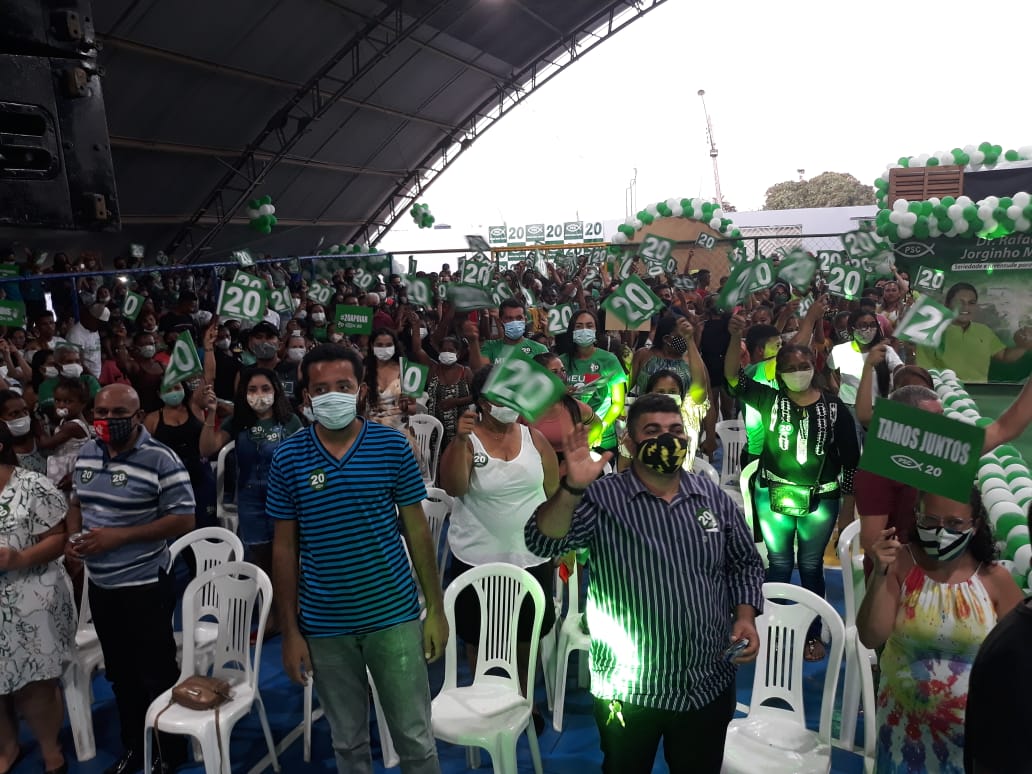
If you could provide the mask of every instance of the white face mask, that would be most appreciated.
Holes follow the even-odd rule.
[[[43,371],[45,378],[51,379],[58,378],[59,372],[57,368],[53,366],[45,366]]]
[[[920,544],[927,555],[942,562],[949,561],[961,555],[968,545],[974,534],[974,527],[961,531],[954,531],[941,527],[930,529],[918,527],[917,531]]]
[[[226,338],[216,339],[215,345],[217,348],[224,351],[229,349],[231,345],[231,340]]]
[[[374,356],[381,361],[387,361],[393,359],[395,352],[395,346],[389,346],[387,347],[373,347]]]
[[[804,391],[810,387],[814,374],[811,368],[806,370],[780,374],[782,379],[789,390],[795,392],[800,392]]]
[[[316,324],[320,325],[325,322],[326,318],[324,312],[315,312],[311,314],[311,321]]]
[[[155,355],[156,349],[155,345],[146,345],[139,348],[139,354],[144,358],[151,358]]]
[[[303,359],[306,352],[306,349],[302,347],[295,347],[287,349],[287,359],[293,362],[299,362]]]
[[[780,335],[782,342],[786,343],[790,343],[796,336],[798,332],[792,331],[794,332],[785,332]]]
[[[864,345],[871,343],[875,337],[877,331],[872,329],[868,329],[866,330],[854,330],[853,336],[859,344]]]
[[[449,366],[455,364],[457,361],[457,353],[451,352],[441,352],[438,359],[441,364]]]
[[[275,400],[275,396],[271,394],[255,393],[257,394],[248,394],[246,397],[248,404],[254,411],[258,412],[265,411],[272,407]]]
[[[519,417],[519,413],[515,410],[509,407],[492,405],[489,412],[495,420],[503,424],[511,424],[517,421]]]
[[[76,379],[82,375],[83,371],[83,367],[79,364],[75,363],[65,364],[61,366],[61,374],[66,377]]]
[[[27,415],[6,422],[9,432],[15,437],[22,437],[29,433],[31,426],[31,417]]]

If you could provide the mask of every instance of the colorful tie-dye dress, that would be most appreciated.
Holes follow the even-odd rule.
[[[997,621],[995,608],[976,571],[968,581],[954,584],[940,583],[928,577],[916,564],[904,580],[895,626],[880,659],[881,680],[877,706],[878,735],[876,771],[880,774],[963,774],[964,723],[970,670],[980,645]]]

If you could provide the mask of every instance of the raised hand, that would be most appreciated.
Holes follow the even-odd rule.
[[[597,461],[592,458],[589,450],[587,428],[579,424],[563,437],[563,449],[566,468],[566,481],[571,488],[584,489],[601,475],[606,464],[611,460],[613,453],[608,451]]]
[[[880,536],[872,547],[873,560],[876,574],[886,575],[895,563],[902,548],[900,543],[895,536],[896,528],[891,527],[881,531]]]
[[[740,338],[744,332],[748,324],[745,316],[739,313],[735,313],[728,321],[728,329],[733,337]]]
[[[473,432],[476,426],[477,416],[475,409],[471,408],[458,417],[456,429],[456,436],[466,440]]]

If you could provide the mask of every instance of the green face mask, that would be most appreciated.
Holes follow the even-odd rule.
[[[182,390],[173,390],[175,391],[164,392],[160,394],[161,399],[165,405],[174,407],[182,404],[185,398],[185,392]]]
[[[240,353],[240,360],[244,366],[250,366],[254,365],[257,361],[255,357],[251,352],[245,350]]]

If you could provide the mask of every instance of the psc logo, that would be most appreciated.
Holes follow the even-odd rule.
[[[321,469],[315,469],[309,475],[309,486],[315,491],[322,491],[326,485],[326,473]]]
[[[117,487],[125,487],[128,481],[128,474],[124,471],[114,471],[111,475],[111,485]]]
[[[488,462],[488,455],[479,452],[474,454],[472,460],[473,466],[478,468],[486,466]]]

